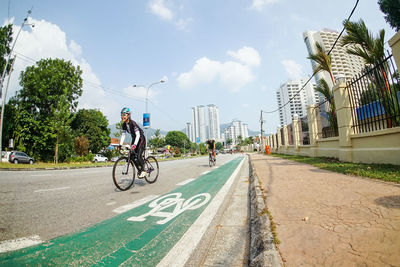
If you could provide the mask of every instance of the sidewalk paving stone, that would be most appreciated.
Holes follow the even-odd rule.
[[[284,266],[400,266],[400,185],[366,178],[350,176],[319,169],[310,165],[281,159],[260,154],[251,154],[251,160],[253,164],[261,185],[266,194],[266,204],[277,227],[277,236],[281,243],[277,246],[281,256]]]

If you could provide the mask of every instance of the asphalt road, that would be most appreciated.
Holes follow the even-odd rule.
[[[112,167],[63,170],[29,171],[0,171],[0,241],[9,240],[36,235],[43,241],[47,241],[56,237],[76,232],[87,227],[116,216],[118,210],[135,201],[154,195],[163,195],[179,187],[186,181],[197,178],[206,172],[219,167],[236,157],[236,155],[218,155],[217,160],[217,165],[211,169],[208,165],[208,157],[164,162],[160,162],[160,174],[156,183],[149,184],[144,180],[136,179],[134,187],[127,191],[121,192],[114,187],[111,175]]]

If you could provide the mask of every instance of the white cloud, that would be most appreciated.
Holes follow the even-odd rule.
[[[249,47],[245,46],[237,51],[228,51],[228,55],[229,55],[238,60],[250,66],[257,66],[260,64],[261,60],[260,56],[257,50],[251,47]]]
[[[71,40],[69,46],[69,48],[73,55],[77,57],[80,57],[82,53],[82,49],[80,45],[78,45],[75,41]]]
[[[14,69],[12,74],[7,98],[14,96],[16,91],[20,89],[19,82],[19,75],[28,66],[34,65],[38,61],[42,59],[53,58],[60,58],[71,61],[74,66],[80,66],[82,71],[83,87],[83,93],[79,100],[79,108],[93,108],[100,109],[106,117],[111,118],[115,112],[115,109],[119,110],[119,104],[111,100],[108,94],[101,86],[100,80],[91,68],[90,64],[82,57],[82,48],[79,44],[72,40],[68,41],[65,33],[56,25],[50,22],[43,20],[36,20],[29,17],[29,23],[34,23],[35,27],[31,29],[24,27],[16,43],[14,50],[18,56],[15,62]],[[16,34],[19,30],[21,26],[13,26],[14,40]],[[8,24],[7,20],[4,24]]]
[[[175,22],[176,28],[179,30],[183,30],[181,31],[188,30],[188,26],[192,21],[194,19],[190,18],[187,18],[189,19],[180,19]]]
[[[159,17],[162,20],[170,22],[175,25],[176,29],[183,31],[189,31],[189,26],[193,20],[192,18],[182,18],[185,14],[184,5],[182,4],[178,6],[174,5],[170,0],[168,3],[168,7],[165,0],[150,0],[148,5],[152,13]]]
[[[267,6],[278,2],[281,0],[253,0],[251,8],[255,9],[259,11],[263,10],[265,6]]]
[[[298,79],[303,78],[304,74],[304,70],[302,65],[299,64],[292,60],[282,60],[281,63],[284,67],[290,79]]]
[[[154,14],[158,16],[162,19],[169,21],[173,20],[174,16],[173,12],[168,8],[165,5],[164,0],[154,0],[149,2],[149,6],[151,10]]]
[[[251,67],[259,64],[260,60],[258,53],[254,48],[244,47],[236,52],[228,51],[230,55],[242,62],[229,61],[221,62],[209,59],[204,57],[196,61],[192,69],[188,72],[180,74],[177,79],[178,83],[181,88],[191,88],[201,84],[208,84],[214,82],[219,82],[221,86],[222,86],[233,92],[241,91],[240,89],[254,80],[254,76]]]

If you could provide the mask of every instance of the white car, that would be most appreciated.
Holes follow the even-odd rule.
[[[107,157],[105,157],[99,154],[96,154],[93,159],[93,162],[97,163],[98,162],[106,162],[108,161]]]

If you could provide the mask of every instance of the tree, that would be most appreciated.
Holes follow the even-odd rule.
[[[245,137],[244,143],[245,145],[249,145],[253,144],[253,138],[251,137],[247,137],[246,139]]]
[[[160,129],[157,129],[153,138],[149,141],[149,145],[156,149],[164,146],[165,145],[165,141],[163,137],[161,136]]]
[[[366,64],[377,69],[378,70],[373,72],[374,82],[377,87],[381,97],[383,106],[387,115],[387,121],[388,129],[400,124],[400,119],[395,115],[399,113],[400,108],[398,103],[392,95],[395,94],[395,90],[391,89],[387,75],[386,67],[384,61],[385,58],[384,45],[385,32],[383,28],[375,38],[369,30],[361,18],[358,22],[344,21],[343,24],[345,27],[347,33],[342,39],[342,45],[348,46],[346,50],[347,53],[361,57]]]
[[[346,52],[350,54],[358,56],[362,58],[366,64],[373,65],[383,60],[385,56],[384,51],[384,41],[385,33],[384,29],[380,30],[378,35],[374,38],[372,33],[368,29],[362,19],[360,19],[359,22],[353,22],[345,20],[343,24],[346,30],[346,35],[342,37],[341,41],[342,45],[347,46]]]
[[[330,111],[327,111],[328,116],[330,124],[330,128],[334,133],[336,137],[338,134],[338,128],[337,123],[336,110],[333,91],[329,88],[329,86],[323,77],[319,82],[318,86],[314,89],[323,95],[330,105]]]
[[[69,153],[67,147],[73,147],[72,139],[67,137],[70,114],[74,112],[78,104],[77,99],[82,95],[82,80],[81,76],[82,72],[79,67],[73,66],[71,62],[60,59],[42,59],[34,65],[28,67],[21,73],[20,80],[20,84],[23,88],[10,101],[12,107],[15,111],[11,118],[5,118],[4,122],[13,119],[17,122],[10,137],[14,137],[16,147],[33,155],[39,160],[49,161],[53,160],[59,145],[63,147],[64,153]],[[65,158],[66,154],[61,156]]]
[[[70,124],[72,119],[71,114],[69,109],[69,105],[66,99],[65,95],[61,95],[56,107],[52,107],[52,112],[47,119],[49,119],[50,131],[55,135],[56,141],[55,152],[54,156],[56,165],[58,164],[59,154],[59,144],[62,144],[69,140],[71,136],[71,131]]]
[[[77,136],[75,139],[75,149],[76,153],[80,156],[84,156],[88,154],[89,148],[89,141],[86,137],[82,135],[83,136]]]
[[[8,24],[8,25],[1,27],[0,28],[0,76],[2,75],[8,58],[11,52],[11,48],[10,47],[13,39],[12,36],[12,24]],[[7,74],[11,71],[12,61],[10,61],[7,66],[6,74],[7,72]]]
[[[379,0],[378,3],[380,7],[380,9],[385,15],[384,17],[386,21],[391,27],[397,31],[399,31],[400,29],[400,1],[398,0]]]
[[[237,138],[238,145],[242,146],[243,144],[243,138],[240,134]]]
[[[216,145],[216,150],[219,150],[223,149],[223,146],[221,142],[217,142]]]
[[[165,142],[168,146],[169,145],[181,148],[185,145],[184,144],[186,141],[187,146],[189,146],[190,142],[190,141],[187,136],[183,132],[177,131],[171,131],[169,132],[168,132],[165,138]],[[185,141],[184,143],[184,139]]]
[[[231,143],[233,142],[232,138],[229,138],[227,141],[227,145],[233,144]]]
[[[121,122],[116,123],[116,128],[117,132],[114,133],[115,138],[116,137],[120,137],[121,135],[123,121],[119,121]]]
[[[101,111],[93,109],[80,109],[75,115],[75,117],[71,123],[71,127],[75,133],[75,136],[85,136],[89,141],[89,150],[93,153],[97,153],[106,147],[110,144],[110,130],[108,127],[108,122],[107,118],[103,115]]]
[[[326,53],[324,49],[320,43],[317,42],[315,43],[317,50],[316,54],[309,54],[308,59],[309,59],[313,61],[317,64],[316,70],[315,68],[314,73],[315,74],[321,71],[327,71],[329,74],[333,85],[334,83],[335,85],[332,72],[331,61],[331,56]]]

